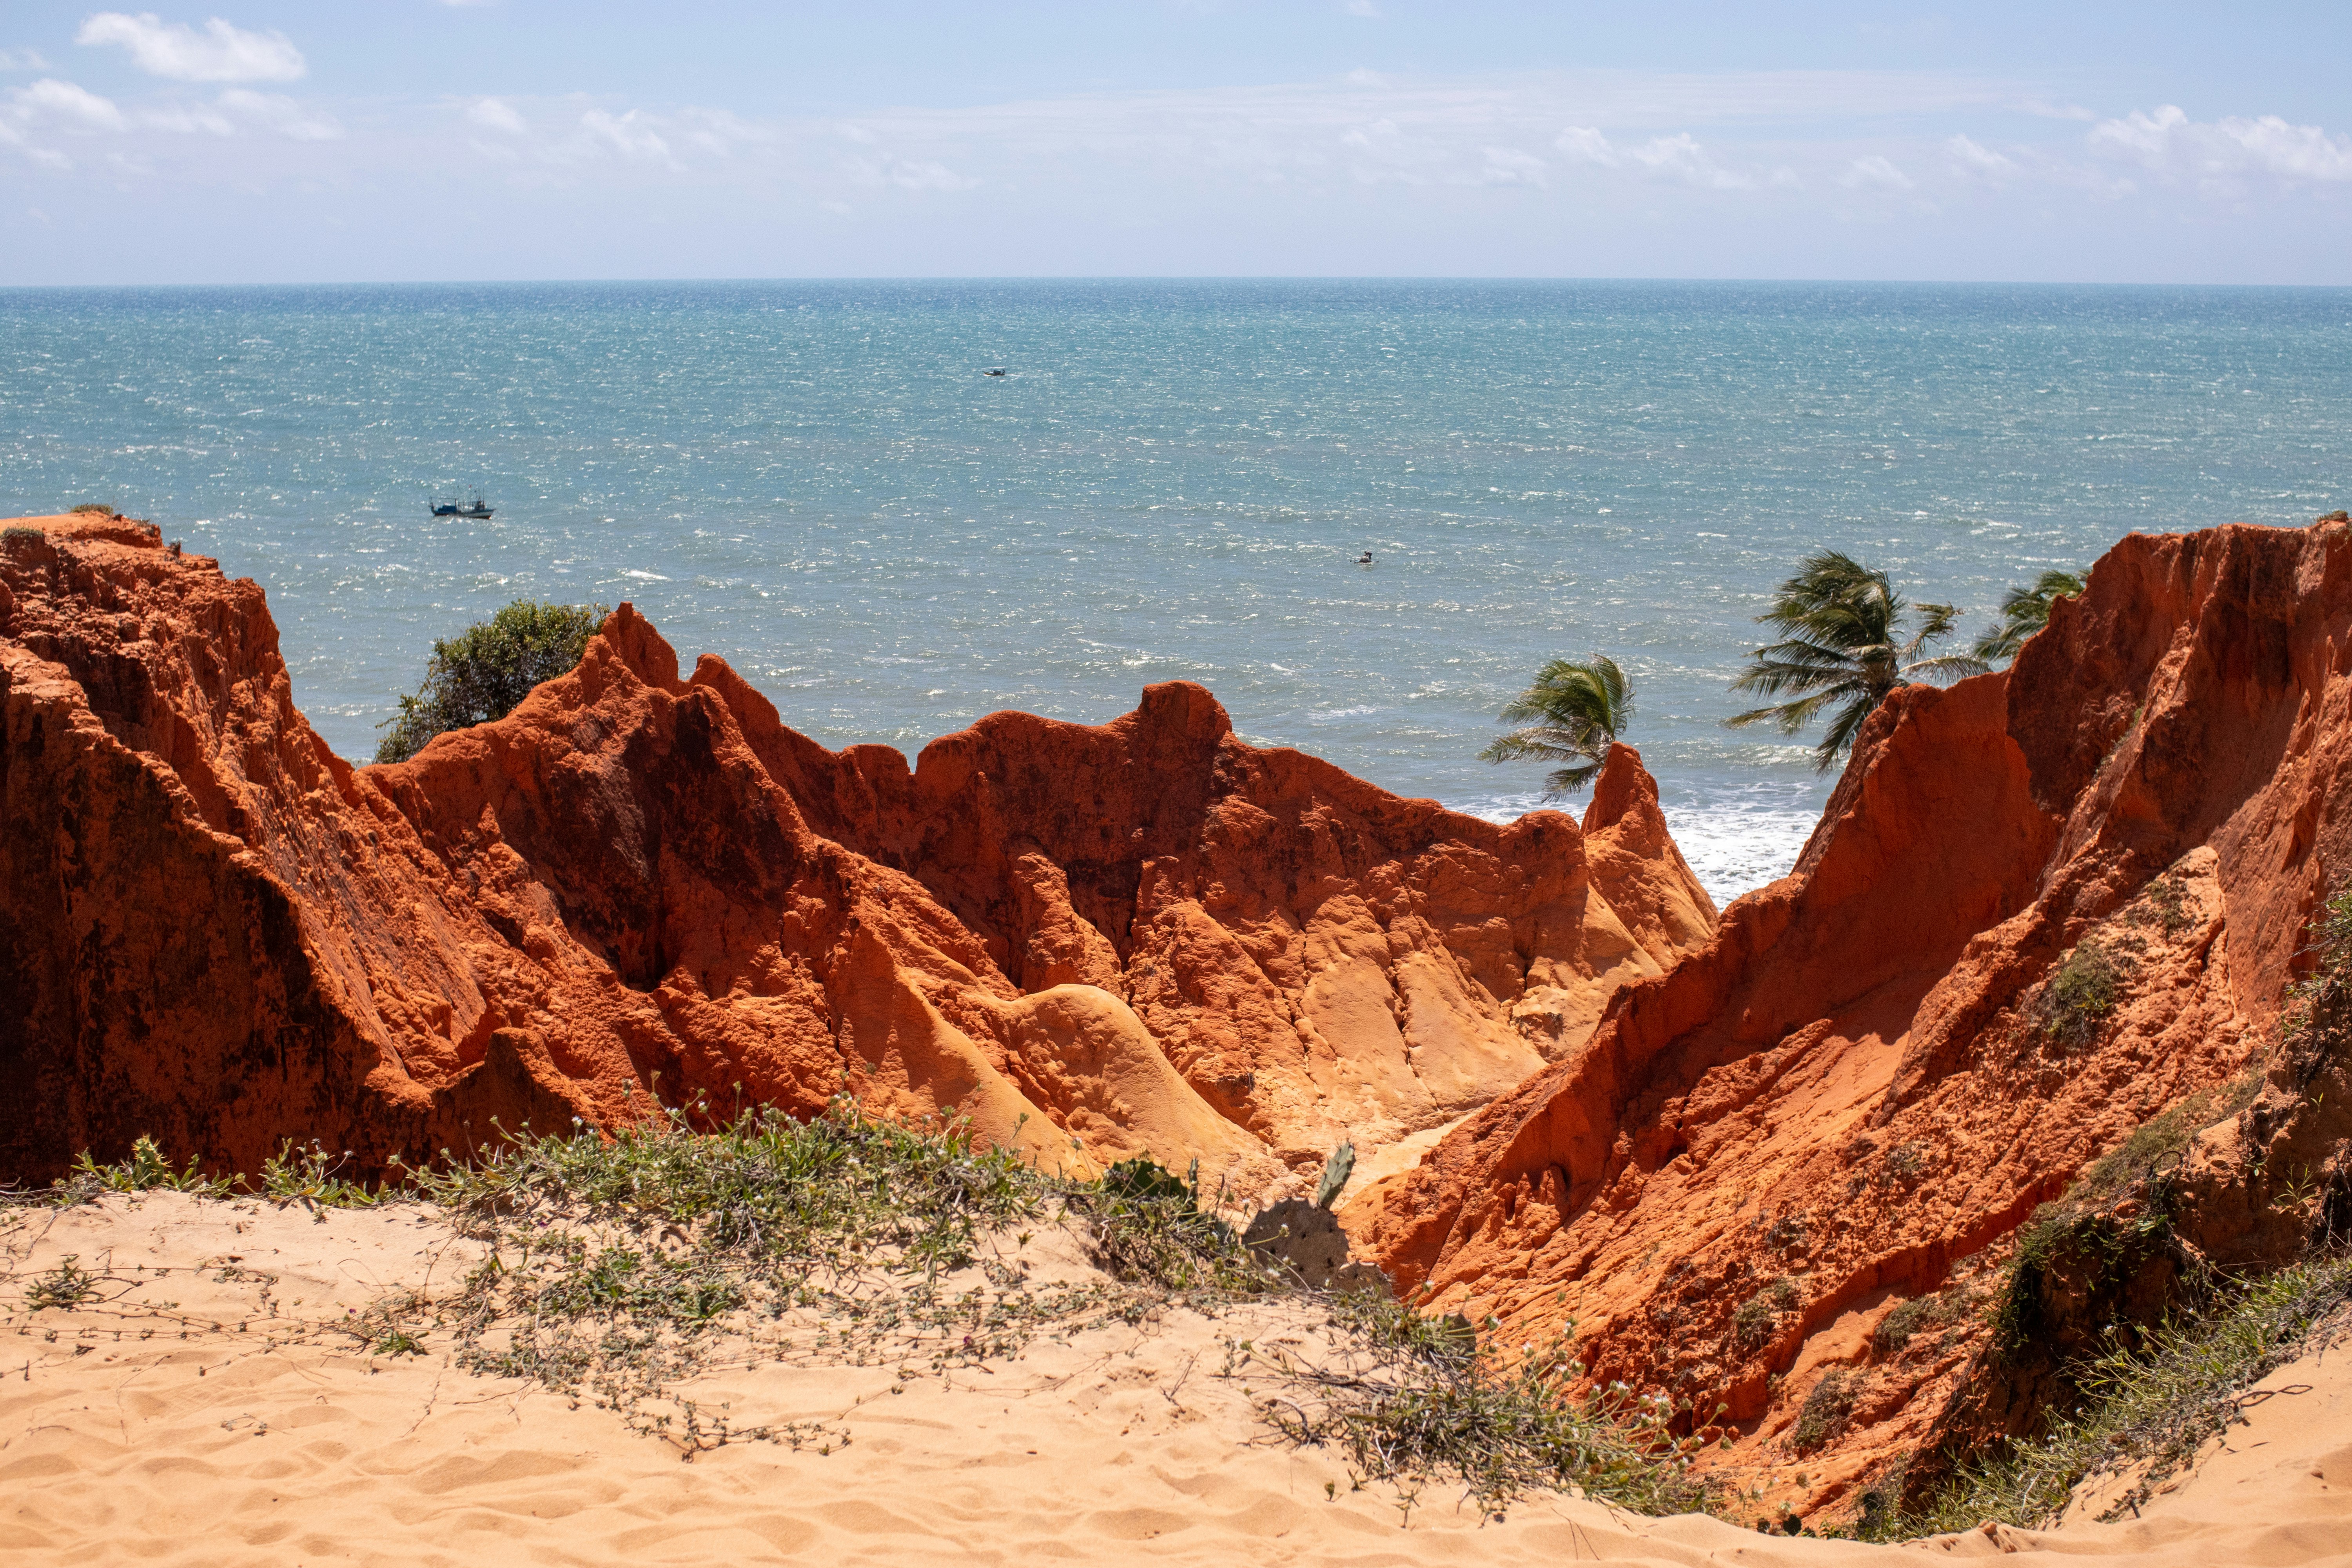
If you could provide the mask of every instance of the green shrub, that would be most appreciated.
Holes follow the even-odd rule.
[[[2094,1398],[2085,1411],[2058,1420],[2040,1441],[2014,1445],[1990,1462],[1964,1473],[1900,1527],[1904,1536],[1969,1529],[1988,1518],[2034,1529],[2055,1519],[2076,1487],[2094,1475],[2132,1471],[2132,1484],[2100,1518],[2110,1521],[2134,1512],[2171,1478],[2190,1466],[2202,1445],[2244,1420],[2237,1398],[2248,1386],[2329,1338],[2352,1298],[2352,1259],[2334,1258],[2297,1265],[2246,1287],[2223,1303],[2195,1318],[2156,1330],[2143,1348],[2113,1352],[2095,1359],[2079,1379]]]
[[[79,1255],[68,1254],[56,1268],[36,1276],[26,1289],[24,1299],[29,1310],[36,1312],[46,1309],[70,1310],[101,1296],[98,1275],[79,1266]]]
[[[1905,1301],[1880,1321],[1872,1333],[1874,1347],[1881,1356],[1893,1355],[1906,1348],[1913,1338],[1931,1328],[1940,1326],[1959,1317],[1965,1300],[1957,1290],[1927,1294]]]
[[[1796,1310],[1802,1298],[1794,1281],[1781,1277],[1768,1283],[1735,1310],[1733,1317],[1733,1339],[1738,1348],[1746,1352],[1759,1349],[1770,1341],[1780,1315]]]
[[[416,692],[399,698],[399,713],[380,727],[389,731],[376,751],[376,763],[399,763],[412,757],[439,733],[505,718],[537,685],[567,673],[577,665],[589,639],[597,632],[608,612],[601,605],[569,605],[519,600],[452,639],[436,641],[425,681]]]
[[[2086,1044],[2119,1002],[2126,973],[2122,964],[2096,942],[2086,938],[2066,957],[2048,982],[2042,1000],[2043,1030],[2050,1038],[2069,1047]]]
[[[1348,1352],[1339,1366],[1302,1367],[1278,1351],[1242,1344],[1237,1363],[1287,1386],[1282,1395],[1260,1401],[1259,1415],[1296,1444],[1337,1447],[1369,1480],[1452,1477],[1498,1519],[1503,1505],[1529,1491],[1576,1489],[1586,1498],[1655,1515],[1703,1508],[1715,1494],[1689,1466],[1700,1440],[1671,1435],[1675,1413],[1665,1394],[1637,1395],[1620,1382],[1587,1396],[1576,1392],[1586,1373],[1564,1337],[1507,1355],[1492,1343],[1482,1346],[1462,1319],[1432,1318],[1381,1293],[1350,1293],[1330,1300],[1329,1311]]]
[[[1835,1367],[1824,1373],[1801,1405],[1792,1433],[1792,1446],[1800,1455],[1811,1453],[1841,1435],[1845,1429],[1864,1380],[1864,1375]]]
[[[371,1187],[341,1173],[354,1156],[347,1151],[339,1155],[330,1154],[316,1139],[306,1146],[296,1146],[290,1139],[282,1142],[278,1154],[265,1158],[262,1165],[260,1189],[265,1195],[281,1205],[299,1201],[328,1207],[371,1207],[397,1194],[396,1187]]]
[[[133,1193],[156,1190],[184,1192],[205,1196],[225,1195],[235,1186],[234,1181],[210,1179],[199,1173],[197,1159],[192,1155],[183,1169],[175,1170],[152,1138],[143,1135],[135,1140],[130,1155],[123,1161],[105,1165],[98,1164],[87,1150],[82,1152],[56,1191],[68,1201],[80,1201],[102,1193]]]

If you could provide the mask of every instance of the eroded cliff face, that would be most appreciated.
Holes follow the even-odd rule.
[[[1303,753],[1244,745],[1208,691],[1182,683],[1149,688],[1138,711],[1100,728],[998,713],[907,760],[883,746],[831,752],[797,734],[722,661],[706,655],[688,676],[650,624],[622,605],[572,674],[541,687],[506,721],[441,737],[405,764],[354,769],[330,752],[298,712],[261,593],[125,519],[20,519],[0,542],[0,1088],[22,1109],[0,1133],[0,1178],[42,1180],[83,1149],[114,1158],[142,1132],[216,1168],[251,1169],[284,1138],[320,1139],[369,1166],[495,1138],[498,1127],[621,1123],[661,1102],[814,1110],[845,1091],[893,1116],[964,1115],[979,1132],[1076,1172],[1145,1152],[1255,1198],[1292,1191],[1347,1136],[1370,1158],[1418,1145],[1583,1043],[1611,995],[1708,939],[1716,912],[1674,847],[1635,752],[1613,752],[1585,825],[1546,811],[1503,828],[1381,792]]]
[[[2300,1247],[2345,1173],[2345,1128],[2288,1114],[2317,1074],[2274,1062],[2281,1002],[2323,889],[2352,865],[2345,782],[2352,732],[2352,531],[2326,522],[2304,531],[2239,527],[2121,542],[2005,673],[1897,692],[1874,717],[1794,874],[1727,910],[1714,941],[1664,976],[1628,986],[1586,1043],[1444,1138],[1416,1168],[1359,1192],[1342,1215],[1362,1246],[1438,1309],[1467,1310],[1511,1344],[1569,1330],[1595,1377],[1670,1394],[1687,1429],[1730,1440],[1709,1458],[1725,1478],[1810,1511],[1930,1438],[1978,1352],[2013,1233],[2092,1162],[2170,1107],[2221,1108],[2254,1091],[2248,1070],[2274,1078],[2252,1110],[2206,1132],[2172,1186],[2181,1245],[2226,1262]],[[2248,1190],[2246,1141],[2293,1153],[2304,1213]],[[2147,1200],[2149,1172],[2124,1173],[2124,1215]]]

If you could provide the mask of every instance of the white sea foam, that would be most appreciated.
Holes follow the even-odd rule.
[[[1790,873],[1818,821],[1822,785],[1814,780],[1775,779],[1700,792],[1670,790],[1660,802],[1679,850],[1718,907]],[[1456,809],[1488,821],[1506,824],[1539,806],[1553,805],[1580,818],[1586,803],[1583,798],[1550,802],[1533,792],[1476,798],[1454,805]]]

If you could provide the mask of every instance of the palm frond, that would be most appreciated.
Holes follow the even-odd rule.
[[[1759,650],[1748,668],[1731,683],[1731,689],[1771,696],[1786,691],[1805,691],[1815,688],[1861,679],[1862,672],[1853,661],[1797,659],[1770,657],[1788,649],[1789,644]]]
[[[1527,760],[1564,761],[1587,757],[1596,750],[1589,739],[1548,727],[1533,727],[1499,736],[1478,754],[1478,760],[1496,763]],[[1605,753],[1605,740],[1597,748]]]
[[[1547,782],[1547,795],[1558,795],[1583,786],[1599,772],[1612,741],[1628,727],[1633,715],[1633,686],[1615,661],[1598,654],[1585,662],[1556,658],[1541,667],[1533,684],[1502,710],[1501,719],[1527,726],[1498,738],[1479,753],[1481,760],[1497,763],[1532,758],[1571,762],[1577,765],[1554,771]]]
[[[2079,595],[2086,586],[2081,574],[2057,569],[2044,571],[2032,585],[2011,589],[2003,597],[2000,608],[2000,623],[1976,640],[1974,655],[1989,663],[2014,657],[2026,639],[2045,626],[2053,605],[2058,597]]]
[[[1818,771],[1828,772],[1849,752],[1863,724],[1880,703],[1864,696],[1858,697],[1839,711],[1816,750]]]
[[[1857,700],[1866,700],[1866,690],[1856,681],[1817,692],[1791,702],[1749,710],[1724,721],[1728,727],[1740,728],[1769,721],[1775,722],[1783,733],[1795,734],[1823,708],[1843,698],[1850,697]]]
[[[1985,673],[1990,669],[1989,662],[1971,654],[1939,656],[1904,666],[1903,673],[1906,679],[1923,676],[1941,679],[1956,679]]]
[[[1794,734],[1833,705],[1840,705],[1820,750],[1824,769],[1847,752],[1862,723],[1894,688],[1914,674],[1947,677],[1976,673],[1984,666],[1963,656],[1921,657],[1929,646],[1951,634],[1961,612],[1957,605],[1934,603],[1908,604],[1885,573],[1869,568],[1841,552],[1823,550],[1803,558],[1796,574],[1781,584],[1770,609],[1757,618],[1785,632],[1784,640],[1756,650],[1731,689],[1765,696],[1804,693],[1799,700],[1741,713],[1726,721],[1736,728],[1769,721]]]

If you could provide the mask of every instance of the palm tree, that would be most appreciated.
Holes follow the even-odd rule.
[[[2055,569],[2043,572],[2032,586],[2014,588],[2005,595],[2000,605],[2000,625],[1979,637],[1973,647],[1977,658],[1989,662],[2013,658],[2025,639],[2046,625],[2053,601],[2057,597],[2080,595],[2084,589],[2084,578],[2074,573]]]
[[[1863,722],[1894,689],[1920,677],[1955,677],[1981,673],[1989,667],[1981,659],[1968,656],[1920,657],[1927,645],[1950,634],[1960,612],[1952,605],[1907,605],[1883,572],[1870,570],[1839,551],[1822,551],[1804,559],[1797,574],[1782,584],[1770,611],[1757,618],[1787,633],[1782,640],[1754,651],[1748,667],[1733,683],[1733,689],[1771,696],[1801,692],[1796,700],[1743,712],[1726,721],[1734,728],[1773,720],[1784,733],[1795,734],[1825,710],[1836,707],[1828,732],[1817,748],[1818,767],[1826,772],[1849,751]],[[1906,621],[1917,621],[1907,640],[1901,640]]]
[[[1480,759],[1497,763],[1530,757],[1574,763],[1555,771],[1547,778],[1546,796],[1560,796],[1587,784],[1598,773],[1615,738],[1628,726],[1633,715],[1633,688],[1615,661],[1599,655],[1585,662],[1555,658],[1541,668],[1533,684],[1500,712],[1502,721],[1526,726],[1500,737],[1479,753]]]

